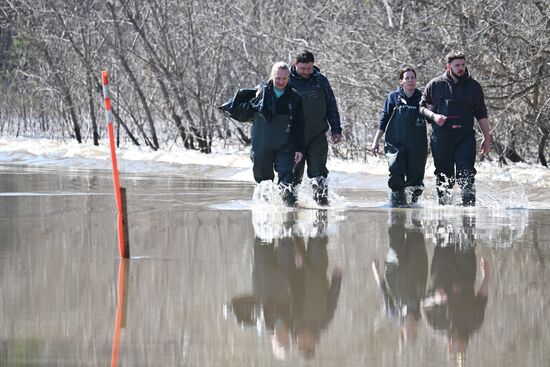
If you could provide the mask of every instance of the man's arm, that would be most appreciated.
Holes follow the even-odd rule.
[[[435,108],[435,104],[432,97],[433,89],[434,87],[434,83],[430,82],[425,88],[421,98],[419,111],[421,115],[427,119],[432,121],[436,123],[437,125],[442,126],[446,121],[447,117],[443,115],[431,111]]]
[[[488,117],[486,117],[478,120],[479,125],[483,135],[483,138],[480,149],[480,153],[484,154],[488,153],[491,149],[490,132],[490,126]]]
[[[293,93],[293,105],[292,128],[291,126],[295,147],[296,153],[301,153],[301,156],[299,157],[295,154],[295,163],[299,162],[303,156],[305,141],[304,132],[305,122],[302,99],[298,93]]]
[[[473,94],[474,96],[473,108],[474,114],[477,120],[483,135],[483,138],[480,149],[480,153],[487,153],[491,150],[490,133],[490,126],[488,117],[487,108],[485,103],[483,90],[481,86],[478,82],[475,82]]]
[[[330,83],[326,77],[322,76],[322,83],[325,96],[326,108],[326,117],[328,121],[331,128],[331,133],[333,138],[333,142],[336,143],[340,142],[342,139],[342,132],[340,116],[337,105],[336,99],[333,91],[331,87]]]
[[[383,130],[377,129],[377,131],[373,140],[372,146],[371,147],[371,151],[374,156],[377,156],[380,151],[379,142],[384,132]]]

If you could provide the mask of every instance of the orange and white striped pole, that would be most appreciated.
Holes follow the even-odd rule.
[[[129,253],[128,230],[126,210],[126,193],[125,188],[121,188],[117,163],[114,136],[114,132],[112,120],[111,101],[109,90],[108,74],[105,70],[101,72],[106,116],[106,120],[108,127],[113,174],[115,199],[118,213],[117,215],[119,251],[121,258],[129,258]]]

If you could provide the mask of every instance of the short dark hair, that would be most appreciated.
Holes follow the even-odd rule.
[[[304,49],[296,54],[295,61],[295,63],[307,63],[311,62],[314,63],[314,57],[313,53],[306,49]]]
[[[458,59],[462,59],[465,60],[466,58],[463,52],[455,50],[450,52],[445,56],[446,59],[446,63],[450,63],[454,60]]]
[[[416,71],[410,66],[403,66],[399,71],[399,80],[402,80],[406,72],[411,71],[414,73],[415,77],[417,76]]]

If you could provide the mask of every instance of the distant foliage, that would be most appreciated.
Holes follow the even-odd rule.
[[[240,87],[252,87],[267,78],[270,65],[278,60],[289,61],[299,49],[308,48],[314,52],[318,65],[331,82],[336,94],[343,119],[345,142],[332,148],[332,155],[342,158],[364,159],[373,137],[385,95],[397,85],[397,68],[410,63],[417,70],[420,87],[444,70],[443,55],[451,49],[460,49],[465,52],[470,72],[484,87],[492,128],[493,150],[489,158],[501,162],[524,161],[546,165],[550,128],[550,0],[467,0],[459,2],[444,2],[429,0],[325,0],[319,1],[261,0],[185,0],[64,1],[60,0],[13,0],[0,3],[0,134],[37,135],[97,143],[106,136],[99,72],[104,68],[110,72],[114,117],[121,143],[145,145],[152,149],[180,147],[210,153],[213,141],[242,146],[249,144],[249,125],[234,123],[216,109]]]

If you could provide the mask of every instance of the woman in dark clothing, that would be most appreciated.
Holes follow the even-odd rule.
[[[266,180],[274,180],[274,169],[278,175],[278,183],[281,189],[284,202],[289,206],[295,206],[296,196],[293,185],[295,164],[302,160],[304,148],[304,117],[301,96],[288,84],[289,76],[289,68],[284,62],[278,62],[273,65],[270,80],[258,86],[256,95],[251,101],[244,103],[243,110],[250,109],[254,110],[254,122],[252,128],[252,147],[250,155],[253,162],[253,170],[254,178],[257,183]]]
[[[427,144],[426,125],[424,120],[419,113],[419,104],[422,92],[416,88],[416,72],[410,67],[403,67],[399,73],[399,88],[387,96],[377,132],[372,145],[372,153],[376,156],[379,152],[379,140],[385,132],[385,140],[384,151],[388,160],[389,168],[389,176],[388,185],[391,190],[390,205],[394,207],[408,206],[405,189],[409,187],[412,191],[411,204],[415,204],[422,193],[424,186],[423,181],[427,156]]]

